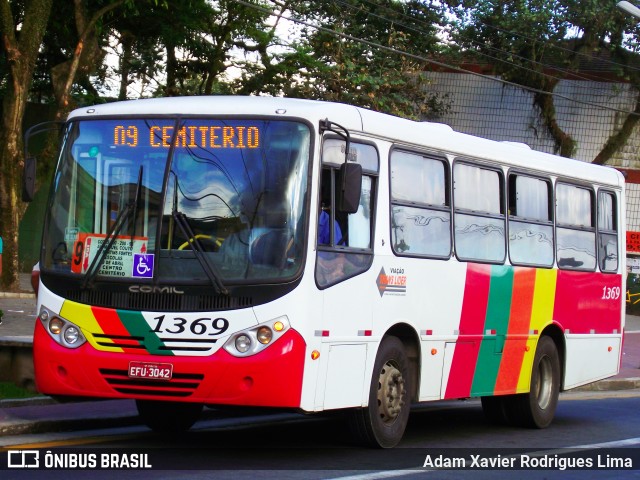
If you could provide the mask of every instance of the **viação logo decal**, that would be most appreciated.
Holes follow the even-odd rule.
[[[386,274],[384,267],[382,267],[376,281],[377,286],[381,297],[385,295],[405,295],[407,287],[407,277],[404,273],[404,269],[398,268],[390,268],[390,274]]]

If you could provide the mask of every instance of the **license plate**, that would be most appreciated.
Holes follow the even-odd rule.
[[[171,380],[173,372],[173,365],[166,363],[131,362],[129,364],[128,374],[129,378],[155,379],[158,380]]]

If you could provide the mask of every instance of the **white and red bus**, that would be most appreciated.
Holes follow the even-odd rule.
[[[281,98],[191,97],[141,100],[107,104],[73,111],[64,125],[60,152],[44,226],[34,354],[37,387],[48,395],[136,399],[141,418],[154,430],[189,429],[205,405],[282,407],[310,413],[345,408],[354,431],[365,443],[389,448],[401,441],[412,402],[479,397],[489,419],[541,428],[552,422],[559,393],[618,373],[624,324],[624,179],[616,170],[533,151],[524,145],[491,141],[455,132],[447,126],[406,120],[347,105]]]

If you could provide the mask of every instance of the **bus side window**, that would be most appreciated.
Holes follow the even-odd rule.
[[[374,201],[376,176],[365,170],[362,180],[362,186],[358,210],[354,213],[339,211],[337,207],[337,194],[341,184],[339,167],[344,158],[344,153],[332,156],[341,144],[333,139],[327,139],[324,146],[318,217],[316,281],[320,288],[325,288],[364,272],[370,267],[372,260],[372,216]],[[352,143],[350,150],[357,161],[370,169],[377,171],[378,159],[376,149],[370,145]]]
[[[342,231],[335,212],[335,197],[333,196],[335,177],[333,169],[323,169],[321,183],[321,203],[318,221],[318,245],[339,245],[343,243]],[[333,225],[333,232],[330,226]]]
[[[586,270],[593,271],[596,267],[596,235],[594,221],[594,192],[588,188],[559,182],[556,186],[556,215],[557,263],[559,267],[565,269]]]
[[[505,220],[503,201],[503,188],[502,173],[495,169],[482,167],[465,163],[457,162],[454,166],[454,232],[456,255],[460,260],[469,261],[480,261],[494,263],[503,263],[506,255]]]
[[[371,247],[371,204],[372,178],[368,176],[362,176],[362,187],[358,211],[349,215],[342,213],[339,215],[344,218],[343,223],[346,227],[346,234],[343,234],[344,238],[344,244],[351,247],[367,249]]]
[[[615,196],[612,192],[600,191],[598,197],[598,260],[601,271],[612,273],[618,271],[618,242],[617,227],[616,200]]]
[[[339,187],[339,180],[336,169],[325,169],[322,176],[321,203],[318,220],[318,245],[322,245],[336,247],[371,248],[371,216],[372,190],[373,182],[370,176],[363,176],[361,194],[358,211],[350,214],[337,210],[335,193]],[[333,225],[333,232],[330,226]]]
[[[518,174],[511,174],[509,178],[509,253],[511,261],[514,265],[525,265],[547,267],[552,267],[554,260],[554,251],[553,224],[551,204],[551,184],[549,180]]]
[[[392,248],[397,255],[424,256],[439,258],[449,258],[451,251],[451,220],[448,164],[443,160],[398,150],[392,152],[390,161],[391,175],[391,230]]]

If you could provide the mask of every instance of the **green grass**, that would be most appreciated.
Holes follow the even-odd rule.
[[[7,399],[19,399],[36,397],[41,396],[41,394],[27,390],[17,386],[10,382],[0,382],[0,400]]]

